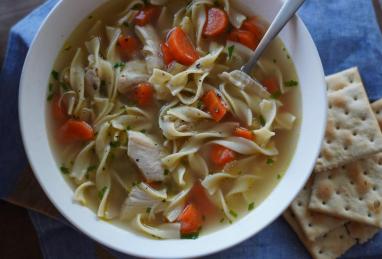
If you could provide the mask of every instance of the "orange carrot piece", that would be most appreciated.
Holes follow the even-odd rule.
[[[264,34],[264,28],[259,24],[258,19],[257,17],[253,17],[244,21],[242,25],[241,29],[244,30],[248,31],[252,33],[256,39],[258,43],[260,42]]]
[[[61,124],[62,123],[67,119],[67,116],[63,108],[61,103],[60,105],[60,101],[61,97],[57,95],[56,94],[53,98],[52,103],[52,114],[55,121]]]
[[[234,131],[233,135],[237,137],[241,137],[247,139],[252,140],[254,139],[254,135],[251,131],[247,129],[242,127],[237,127],[239,128],[235,128]]]
[[[226,164],[234,160],[235,160],[236,157],[235,152],[223,146],[219,145],[214,145],[211,150],[211,159],[214,164],[219,167],[223,167]]]
[[[218,122],[224,117],[227,112],[227,109],[225,105],[221,99],[221,97],[219,97],[215,91],[211,90],[209,90],[202,98],[202,100],[205,106],[215,121]]]
[[[161,7],[159,6],[149,4],[145,6],[144,6],[137,14],[134,19],[134,23],[137,25],[142,26],[148,25],[147,24],[155,22],[156,20],[159,16],[161,11]]]
[[[169,48],[167,43],[163,43],[161,46],[162,53],[163,59],[165,64],[168,65],[174,61],[174,58],[171,52],[170,48]]]
[[[261,81],[262,85],[265,86],[269,93],[274,94],[278,93],[279,91],[279,85],[278,80],[274,77],[269,77],[271,78],[267,78]]]
[[[69,142],[83,141],[87,141],[93,139],[94,137],[94,132],[92,128],[89,124],[84,121],[69,119],[64,124],[59,130],[60,141],[61,140],[66,143]]]
[[[168,39],[168,45],[171,52],[175,60],[180,63],[187,66],[192,65],[199,57],[199,55],[195,49],[192,43],[186,34],[181,28],[177,27],[171,32],[171,33]]]
[[[179,216],[177,220],[181,223],[181,234],[190,234],[195,233],[199,231],[203,223],[203,220],[202,215],[198,209],[193,203],[187,205]]]
[[[118,37],[118,42],[119,50],[123,58],[124,59],[128,59],[132,57],[140,48],[140,43],[138,39],[134,36],[128,36],[120,35],[119,39]]]
[[[216,208],[214,204],[211,202],[205,189],[201,184],[200,181],[196,181],[190,191],[188,198],[188,202],[194,204],[200,211],[204,216],[210,215],[216,212]]]
[[[228,40],[229,40],[241,43],[242,44],[253,50],[258,46],[258,42],[253,34],[249,31],[243,30],[241,30],[233,29],[228,36]]]
[[[141,83],[137,85],[134,92],[134,98],[136,102],[137,102],[139,106],[148,106],[152,102],[154,91],[152,86],[148,83]]]
[[[228,28],[229,25],[229,21],[227,13],[223,10],[219,8],[213,7],[207,10],[207,19],[203,29],[203,35],[209,37],[216,37],[220,36],[226,32]]]

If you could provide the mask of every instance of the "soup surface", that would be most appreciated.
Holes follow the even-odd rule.
[[[265,88],[238,70],[245,64],[266,30],[266,23],[258,16],[246,16],[232,6],[228,0],[215,1],[209,0],[180,1],[170,0],[134,1],[117,0],[108,2],[99,8],[80,24],[65,43],[59,54],[51,75],[48,91],[48,124],[52,146],[62,173],[74,189],[74,201],[94,210],[98,218],[112,222],[148,237],[164,239],[196,238],[200,235],[233,223],[258,206],[276,186],[287,169],[293,155],[299,131],[300,118],[298,82],[293,63],[281,41],[277,38],[266,51],[252,74]]]

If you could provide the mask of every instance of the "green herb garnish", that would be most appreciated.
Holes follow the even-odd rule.
[[[294,80],[291,80],[287,81],[284,83],[285,87],[293,87],[298,86],[298,82]]]
[[[62,88],[64,91],[68,91],[69,90],[69,86],[65,83],[64,82],[60,82],[61,89]]]
[[[135,10],[140,10],[141,6],[141,4],[137,3],[139,4],[136,4],[130,9]]]
[[[130,24],[126,21],[122,23],[124,24],[123,25],[126,27],[130,27]]]
[[[104,187],[99,191],[98,196],[101,201],[107,189],[106,185],[105,187]]]
[[[146,133],[146,129],[145,131],[144,129],[140,131],[141,133],[145,134]]]
[[[115,70],[116,69],[119,68],[123,68],[125,65],[125,63],[121,62],[117,63],[114,65]]]
[[[53,70],[52,69],[51,75],[53,78],[54,79],[58,81],[59,79],[59,73],[57,71]]]
[[[282,178],[282,175],[280,174],[278,174],[277,177],[278,180]]]
[[[49,93],[47,97],[47,101],[51,101],[53,98],[54,94],[53,93]]]
[[[71,173],[70,172],[68,168],[64,166],[61,166],[60,169],[61,173],[66,175],[67,174]]]
[[[266,162],[266,164],[270,165],[274,163],[274,160],[270,158],[268,158]]]
[[[229,212],[233,217],[237,218],[238,216],[238,215],[235,211],[231,210],[229,210]]]
[[[219,222],[222,223],[225,221],[225,218],[221,218]]]
[[[273,99],[277,99],[283,94],[279,91],[276,92],[272,94],[271,95],[272,100]]]
[[[235,47],[234,45],[230,46],[228,48],[228,56],[229,60],[231,60],[233,56],[233,54]]]
[[[73,47],[70,46],[68,46],[64,48],[64,51],[68,51]]]
[[[164,175],[168,175],[170,173],[168,169],[165,169],[164,171]]]
[[[254,202],[253,202],[249,204],[248,207],[248,211],[250,211],[254,209]]]
[[[266,122],[263,116],[260,116],[259,119],[262,126],[265,126]]]
[[[149,207],[147,209],[146,207],[146,212],[148,215],[151,211],[151,208]]]
[[[110,142],[110,147],[115,148],[119,147],[120,146],[120,142],[118,141],[114,141]]]
[[[197,239],[199,236],[199,232],[195,232],[195,233],[186,234],[182,234],[181,237],[181,239]]]
[[[97,169],[97,166],[96,165],[92,165],[87,168],[87,172],[89,172],[93,171]]]

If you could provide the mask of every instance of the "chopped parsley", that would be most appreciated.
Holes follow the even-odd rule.
[[[110,142],[110,147],[115,148],[119,147],[120,146],[120,142],[118,141],[114,141]]]
[[[260,116],[259,119],[262,126],[265,126],[266,122],[263,116]]]
[[[298,86],[298,82],[294,80],[291,80],[287,81],[284,83],[285,87],[294,87]]]
[[[89,18],[87,19],[92,19],[94,17],[91,15],[87,17]]]
[[[169,174],[169,170],[167,169],[164,170],[164,175],[168,175]]]
[[[126,21],[124,23],[123,21],[123,25],[126,27],[129,27],[131,25]]]
[[[203,107],[203,105],[202,101],[198,100],[197,104],[197,108],[200,109],[204,108]]]
[[[73,47],[70,46],[68,46],[64,48],[64,51],[68,51]]]
[[[282,177],[282,175],[280,174],[279,175],[278,173],[277,178],[279,181]]]
[[[61,173],[66,175],[67,174],[71,173],[70,172],[68,168],[64,166],[61,166],[60,169]]]
[[[100,85],[101,87],[105,87],[106,85],[106,81],[105,80],[101,80]]]
[[[49,93],[47,97],[47,101],[51,101],[53,98],[54,94],[52,92],[50,93]]]
[[[105,193],[107,189],[106,185],[105,187],[104,187],[99,191],[98,196],[100,200],[102,199],[105,194]]]
[[[59,79],[59,73],[57,71],[53,70],[52,69],[51,75],[53,78],[54,79],[58,81]]]
[[[237,218],[238,216],[238,215],[235,211],[231,210],[229,210],[229,212],[233,217]]]
[[[68,91],[69,90],[69,86],[65,83],[64,82],[60,82],[61,89],[62,88],[64,91]]]
[[[151,211],[151,208],[149,207],[147,209],[146,207],[146,212],[148,215]]]
[[[126,130],[128,131],[132,129],[131,128],[130,126],[126,126]]]
[[[248,207],[248,211],[250,211],[254,209],[254,202],[253,202],[249,204]]]
[[[266,164],[271,165],[274,163],[274,160],[270,158],[268,158],[266,162]]]
[[[130,9],[135,10],[139,10],[141,8],[141,4],[137,3],[139,4],[136,4]]]
[[[88,167],[87,170],[88,173],[97,169],[97,166],[96,165],[92,165]]]
[[[145,134],[146,133],[146,129],[145,131],[144,129],[140,131],[141,133]]]
[[[225,218],[221,218],[219,222],[222,223],[225,221]]]
[[[125,65],[125,63],[121,62],[117,63],[114,65],[115,70],[116,69],[119,68],[123,68]]]
[[[199,236],[199,232],[195,232],[195,233],[186,234],[182,234],[181,237],[181,239],[197,239]]]
[[[231,60],[233,56],[233,54],[235,47],[234,45],[230,46],[228,48],[228,56],[229,60]]]
[[[279,91],[276,92],[272,94],[271,95],[272,100],[273,99],[277,99],[283,94]]]

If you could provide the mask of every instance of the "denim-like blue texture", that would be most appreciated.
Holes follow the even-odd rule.
[[[330,74],[354,66],[359,66],[370,99],[375,100],[382,97],[382,67],[380,63],[382,59],[382,38],[375,19],[371,1],[363,0],[308,0],[301,10],[300,14],[312,35],[320,54],[326,74]],[[0,146],[0,197],[4,197],[12,191],[18,175],[27,165],[27,161],[21,141],[17,110],[18,87],[22,66],[29,46],[39,26],[57,0],[49,0],[13,27],[10,34],[7,54],[0,77],[0,135],[2,142]],[[309,255],[292,230],[283,219],[279,218],[268,227],[252,238],[228,250],[206,257],[210,258],[262,258],[266,259],[283,258],[309,258]],[[40,244],[45,258],[95,258],[94,249],[94,242],[76,231],[65,222],[58,222],[31,211],[30,216],[39,236]],[[382,258],[382,233],[380,233],[366,244],[352,248],[343,258]],[[111,252],[119,258],[129,258],[112,250]]]

